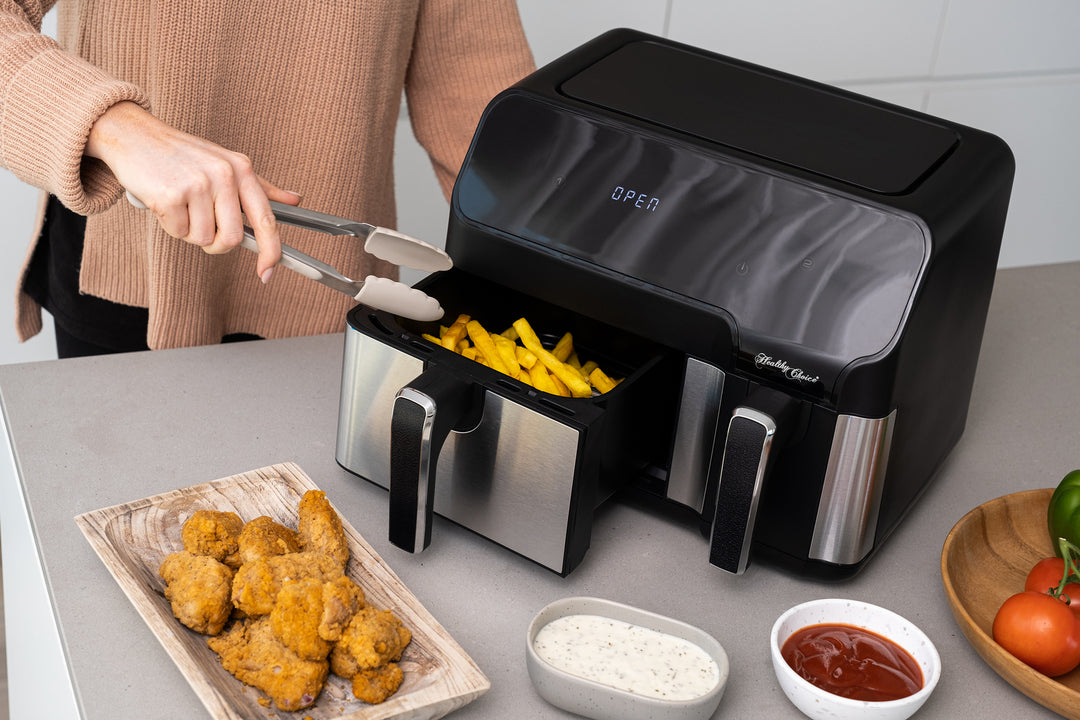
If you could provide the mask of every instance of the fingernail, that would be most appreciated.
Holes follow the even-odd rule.
[[[260,277],[262,283],[267,284],[270,280],[273,273],[274,268],[270,267],[264,271]]]
[[[296,196],[297,198],[297,204],[298,204],[303,201],[304,197],[303,195],[297,192],[293,191],[286,191]]]

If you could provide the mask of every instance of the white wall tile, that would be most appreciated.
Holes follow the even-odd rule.
[[[1003,267],[1080,260],[1080,184],[1076,170],[1080,165],[1080,139],[1075,120],[1080,114],[1080,76],[1069,80],[1007,84],[999,82],[937,89],[929,94],[929,113],[994,133],[1010,144],[1016,160],[1016,174],[999,265]]]
[[[737,0],[673,0],[668,36],[673,39],[801,76],[827,82],[851,81],[874,78],[924,77],[930,70],[945,0],[770,0],[766,2],[744,2]]]
[[[1072,0],[949,0],[938,59],[933,74],[940,76],[1071,70],[1080,70],[1080,2]]]
[[[838,86],[848,90],[872,98],[913,110],[923,112],[926,104],[927,87],[925,83],[903,83],[845,83]]]
[[[656,0],[590,0],[586,2],[570,0],[518,0],[518,7],[526,33],[538,65],[545,64],[591,39],[613,28],[631,28],[658,35],[663,35],[668,2]]]

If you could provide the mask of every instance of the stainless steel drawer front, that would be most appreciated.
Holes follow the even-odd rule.
[[[853,564],[863,559],[873,547],[896,415],[895,409],[888,417],[876,419],[842,415],[837,420],[809,553],[811,559],[845,565]]]
[[[555,571],[562,571],[568,527],[569,507],[575,475],[579,436],[577,430],[489,391],[484,393],[483,418],[474,430],[451,433],[442,448],[437,468],[434,511]],[[337,459],[343,467],[386,488],[390,475],[390,428],[394,399],[398,391],[424,370],[422,361],[349,328],[346,332],[341,402],[339,415]]]
[[[336,453],[338,462],[344,467],[385,487],[389,484],[391,421],[395,396],[400,389],[423,372],[423,362],[388,345],[377,341],[349,328],[345,334],[343,366]]]
[[[719,424],[719,412],[726,373],[718,368],[694,358],[687,358],[673,448],[667,490],[667,498],[702,512],[710,463]]]

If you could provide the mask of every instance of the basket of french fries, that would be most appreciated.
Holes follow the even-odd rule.
[[[669,434],[656,430],[673,424],[684,356],[656,342],[549,300],[455,269],[424,278],[423,289],[447,310],[439,321],[418,321],[358,305],[348,315],[339,419],[338,458],[341,466],[390,490],[391,542],[413,552],[429,543],[432,513],[444,516],[559,573],[569,573],[588,549],[592,512],[620,488],[662,466],[669,458]],[[525,512],[528,522],[506,521]]]
[[[603,370],[595,359],[582,361],[574,345],[573,333],[565,331],[551,349],[546,348],[527,319],[523,316],[499,333],[490,332],[477,320],[464,313],[458,315],[452,324],[440,326],[438,336],[424,332],[421,337],[433,343],[522,382],[543,392],[564,397],[586,398],[605,393],[615,388],[622,378],[613,379]]]
[[[439,322],[421,322],[377,313],[389,330],[397,327],[408,336],[410,348],[421,349],[425,356],[481,382],[517,386],[553,402],[577,403],[592,400],[604,403],[625,392],[642,373],[648,373],[668,352],[653,342],[552,303],[476,276],[454,270],[429,277],[423,284],[426,292],[438,298],[447,312]]]

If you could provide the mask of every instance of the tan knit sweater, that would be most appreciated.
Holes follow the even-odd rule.
[[[513,0],[161,0],[134,3],[123,0],[0,0],[0,162],[24,181],[53,194],[74,211],[88,216],[79,290],[117,302],[149,308],[148,346],[156,349],[218,342],[225,333],[246,332],[269,338],[341,331],[352,300],[294,273],[279,271],[267,286],[256,279],[253,253],[241,251],[211,256],[162,232],[152,214],[118,201],[123,190],[105,165],[82,156],[90,127],[111,104],[133,99],[173,126],[250,156],[258,173],[280,187],[302,194],[305,207],[385,226],[394,227],[393,138],[403,89],[415,135],[430,155],[443,190],[448,194],[486,101],[534,68]],[[355,241],[284,227],[281,239],[357,278],[371,273],[393,277],[396,269],[362,254]],[[21,340],[41,329],[41,308],[19,292],[16,325]],[[43,15],[57,3],[59,46],[38,32]]]

